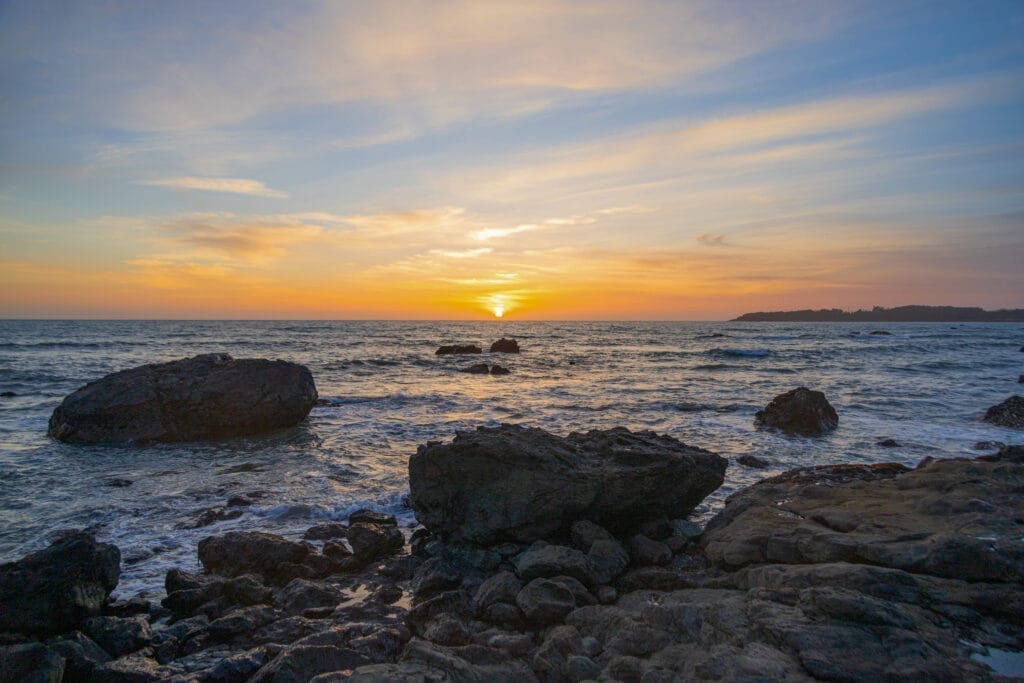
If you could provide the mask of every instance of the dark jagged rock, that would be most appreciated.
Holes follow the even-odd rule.
[[[485,375],[489,374],[490,370],[489,366],[485,363],[479,363],[460,370],[460,372],[470,374],[474,374]]]
[[[334,607],[344,600],[346,594],[338,587],[328,583],[297,578],[291,581],[275,595],[275,603],[289,614],[294,615],[302,614],[306,610],[317,607]]]
[[[458,587],[462,581],[463,575],[453,566],[441,557],[429,559],[417,569],[412,579],[411,586],[414,595],[421,600]]]
[[[896,440],[891,438],[887,438],[878,441],[876,445],[885,448],[892,448],[899,447],[900,443]]]
[[[400,530],[393,526],[383,526],[367,523],[356,523],[349,526],[347,537],[356,560],[364,564],[396,552],[401,549],[404,543],[404,538]]]
[[[62,656],[65,661],[64,680],[70,683],[90,680],[95,667],[111,660],[111,656],[92,640],[79,631],[75,631],[58,639],[51,640],[46,643],[47,647]]]
[[[0,632],[16,632],[44,636],[72,631],[86,618],[99,615],[106,600],[118,583],[120,571],[120,551],[116,546],[96,542],[93,536],[85,532],[74,532],[59,539],[47,548],[17,561],[0,565]]]
[[[287,574],[288,564],[300,564],[310,553],[309,546],[291,541],[275,535],[258,532],[230,532],[224,535],[208,537],[200,541],[198,545],[199,560],[207,571],[229,577],[250,573],[257,573],[270,580],[279,580]]]
[[[447,345],[439,347],[435,352],[435,355],[473,354],[478,354],[482,353],[482,348],[471,344],[467,344],[463,345]]]
[[[380,526],[397,526],[397,521],[394,515],[383,513],[369,509],[363,508],[350,514],[348,520],[350,525],[359,523],[374,524]]]
[[[502,366],[496,365],[492,365],[489,373],[493,376],[501,376],[510,374],[510,370]]]
[[[119,657],[136,651],[150,644],[152,637],[152,632],[146,618],[142,616],[123,618],[104,616],[100,616],[86,619],[84,623],[84,630],[87,636],[113,657]]]
[[[663,543],[653,540],[641,534],[636,534],[630,541],[630,550],[634,563],[639,566],[664,565],[670,563],[672,558],[672,553],[668,546]]]
[[[1014,395],[1001,403],[988,409],[984,417],[985,421],[1004,427],[1017,428],[1024,428],[1024,397]]]
[[[506,425],[459,433],[450,444],[431,443],[421,447],[410,461],[410,502],[421,524],[450,541],[488,545],[505,541],[531,542],[564,530],[580,519],[592,520],[614,530],[628,530],[657,515],[683,516],[721,484],[727,461],[712,453],[651,432],[631,432],[624,428],[573,434],[564,439],[539,429]]]
[[[61,683],[65,673],[65,659],[53,650],[39,643],[26,643],[0,647],[0,680],[4,683]]]
[[[317,399],[315,384],[308,368],[293,363],[260,359],[233,360],[228,354],[207,354],[168,363],[147,365],[111,374],[76,391],[64,399],[51,416],[47,433],[60,440],[75,443],[132,443],[197,441],[260,433],[297,424],[306,417]]]
[[[501,338],[500,340],[496,341],[491,345],[490,350],[491,353],[520,353],[520,349],[518,343],[515,339],[511,339]]]
[[[749,454],[745,454],[736,458],[736,461],[743,466],[758,469],[766,468],[770,466],[769,462],[761,458]]]
[[[516,597],[516,603],[530,622],[541,625],[546,625],[561,621],[566,615],[576,607],[575,599],[571,591],[565,585],[549,579],[537,578],[526,584]]]
[[[835,428],[838,423],[838,415],[823,393],[801,387],[775,397],[765,408],[755,414],[755,423],[762,426],[780,429],[787,432],[810,436],[821,435]]]
[[[547,544],[542,546],[529,549],[514,559],[515,571],[521,579],[527,582],[540,577],[571,576],[589,585],[595,583],[591,571],[587,555],[573,548],[557,545]]]
[[[1024,582],[1024,547],[1019,541],[1021,526],[1016,520],[1024,519],[1024,466],[998,458],[991,460],[930,460],[911,471],[897,464],[829,466],[798,469],[753,485],[730,498],[724,509],[707,526],[701,542],[710,561],[727,569],[762,563],[790,563],[855,562],[972,581]]]
[[[307,529],[302,538],[308,540],[325,540],[339,538],[344,538],[347,534],[348,526],[335,522],[316,525]]]
[[[219,522],[238,518],[244,514],[243,510],[235,508],[221,507],[217,507],[204,510],[199,517],[191,526],[191,528],[201,528]]]

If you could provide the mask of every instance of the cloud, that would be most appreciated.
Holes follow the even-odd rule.
[[[477,248],[458,251],[444,250],[432,250],[430,254],[447,258],[462,259],[467,259],[476,258],[493,252],[491,248]]]
[[[729,247],[734,246],[730,243],[726,242],[727,234],[719,234],[703,233],[696,236],[697,241],[702,244],[712,246],[727,246]]]
[[[191,190],[213,192],[231,193],[273,198],[288,198],[287,193],[266,187],[263,182],[250,179],[230,178],[179,177],[165,179],[140,181],[139,184],[165,187],[182,190]]]
[[[218,259],[228,258],[263,264],[280,258],[296,245],[324,238],[328,234],[321,225],[300,221],[288,216],[237,216],[233,214],[204,214],[200,213],[183,216],[160,223],[160,229],[163,243],[186,248],[186,255]]]
[[[493,239],[506,237],[511,235],[540,229],[541,226],[533,224],[524,224],[509,228],[487,228],[470,233],[470,238],[480,241],[487,241]]]

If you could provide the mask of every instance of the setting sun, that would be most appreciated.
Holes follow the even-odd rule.
[[[504,310],[502,306],[498,306],[493,309],[494,316],[498,318],[502,318],[504,314]]]

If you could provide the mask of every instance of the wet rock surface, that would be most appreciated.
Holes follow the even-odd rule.
[[[447,355],[470,354],[482,354],[482,348],[478,346],[470,344],[457,344],[455,345],[444,345],[440,347],[435,351],[435,355]]]
[[[236,360],[225,354],[207,354],[172,362],[147,365],[114,373],[81,388],[64,399],[51,416],[47,433],[57,439],[73,443],[133,443],[197,441],[253,434],[295,425],[306,417],[317,400],[315,384],[308,369],[295,363],[257,359]]]
[[[421,447],[410,461],[410,501],[420,523],[449,541],[487,545],[505,541],[530,542],[567,529],[573,522],[585,518],[616,529],[635,527],[648,518],[666,513],[681,517],[721,484],[727,461],[712,453],[651,432],[633,432],[620,428],[559,437],[539,429],[504,425],[461,433],[449,444],[432,443]]]
[[[809,436],[818,436],[835,429],[838,424],[838,415],[823,393],[800,387],[775,397],[763,410],[755,413],[755,424],[795,434]]]
[[[513,339],[502,338],[492,344],[489,349],[491,353],[520,353],[520,348],[517,341]]]
[[[1015,395],[1007,399],[1001,403],[988,409],[984,417],[985,421],[1005,427],[1024,429],[1024,397]]]

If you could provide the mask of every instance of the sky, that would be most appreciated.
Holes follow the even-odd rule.
[[[1024,2],[813,1],[619,1],[198,2],[0,0],[0,318],[492,319],[717,320],[750,311],[933,304],[1024,308]]]

